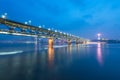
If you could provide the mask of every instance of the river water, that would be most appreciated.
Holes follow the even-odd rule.
[[[49,48],[45,45],[38,44],[34,43],[20,43],[22,44],[16,43],[0,43],[0,80],[120,80],[120,44],[100,44],[100,43],[92,45],[82,45],[84,44],[76,45],[74,44],[69,46],[67,45],[56,45],[52,48]]]

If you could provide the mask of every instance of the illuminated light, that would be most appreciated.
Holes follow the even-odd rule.
[[[97,45],[97,57],[98,61],[100,64],[101,66],[103,64],[102,57],[101,45],[100,41]]]
[[[54,31],[57,32],[57,30]]]
[[[48,30],[51,30],[49,27]]]
[[[37,26],[40,28],[42,28],[42,26]]]
[[[31,23],[31,20],[27,21],[30,23]]]
[[[0,32],[0,33],[4,34],[8,34],[8,32]]]
[[[48,41],[48,47],[53,47],[53,38],[49,38]]]
[[[25,34],[15,33],[3,32],[0,31],[1,34],[9,34],[16,35],[27,36],[31,36],[35,37],[37,35],[31,35]]]
[[[101,36],[101,34],[99,33],[96,35]]]
[[[7,14],[8,13],[4,13],[5,17]]]
[[[3,16],[1,17],[5,19],[7,17],[5,15],[1,15]]]
[[[101,34],[99,33],[97,34],[98,40],[100,40]]]
[[[28,22],[30,25],[32,21],[30,20]]]
[[[98,41],[97,48],[101,48],[101,45]]]
[[[22,53],[24,51],[13,51],[11,52],[0,52],[0,55],[8,55],[13,54]]]
[[[53,63],[54,57],[54,48],[50,47],[48,49],[48,56],[49,66],[51,67]]]
[[[52,46],[55,48],[59,48],[68,46],[69,45],[64,45],[60,46],[61,45],[57,46]]]
[[[45,36],[41,36],[41,38],[47,38]]]
[[[25,24],[28,24],[28,22],[25,22]]]
[[[4,13],[4,15],[0,16],[5,19],[7,15],[7,13]]]

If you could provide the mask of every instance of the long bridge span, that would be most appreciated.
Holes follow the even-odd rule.
[[[49,46],[53,46],[54,39],[60,39],[64,40],[68,42],[68,44],[71,44],[72,41],[75,41],[76,43],[77,44],[82,43],[86,43],[87,41],[87,39],[80,38],[80,37],[65,33],[60,32],[56,30],[53,30],[42,28],[28,24],[26,24],[22,23],[7,19],[3,18],[0,18],[0,26],[1,24],[0,28],[0,34],[4,34],[19,35],[28,36],[32,36],[40,38],[48,38],[48,44]],[[5,26],[7,27],[5,28],[1,27],[2,25]]]

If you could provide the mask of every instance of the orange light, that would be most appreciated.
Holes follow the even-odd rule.
[[[50,38],[48,40],[48,47],[53,47],[53,40],[54,39]]]
[[[48,57],[49,65],[50,67],[53,63],[54,57],[54,48],[50,47],[48,49]]]

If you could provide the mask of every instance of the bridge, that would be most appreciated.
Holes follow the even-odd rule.
[[[70,45],[73,40],[74,42],[75,40],[76,44],[82,43],[86,43],[87,39],[80,38],[80,37],[65,33],[57,31],[58,30],[52,30],[39,27],[28,24],[26,24],[22,23],[7,19],[3,18],[0,18],[0,26],[1,24],[0,29],[0,34],[7,34],[16,35],[20,36],[18,35],[27,36],[32,36],[40,38],[48,38],[48,44],[49,46],[53,46],[54,39],[59,39],[64,40]],[[2,25],[7,27],[4,27],[6,28],[1,27]]]

